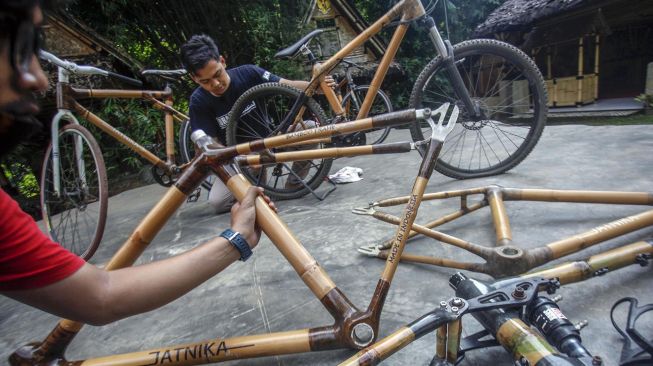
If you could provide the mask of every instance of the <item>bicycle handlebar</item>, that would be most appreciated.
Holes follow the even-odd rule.
[[[142,87],[143,83],[139,80],[131,78],[115,73],[108,71],[108,76],[119,80],[127,84],[137,87]]]
[[[43,50],[40,50],[39,57],[44,60],[54,64],[58,67],[64,69],[73,74],[86,75],[98,75],[110,77],[117,79],[125,83],[138,87],[142,87],[143,83],[139,80],[131,78],[109,71],[92,66],[79,65],[73,62],[60,59],[53,54]]]

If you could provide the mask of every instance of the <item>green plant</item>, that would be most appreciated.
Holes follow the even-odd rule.
[[[127,101],[112,99],[108,99],[104,103],[102,108],[98,115],[130,138],[161,157],[164,157],[164,132],[163,117],[161,112],[136,100]],[[137,172],[146,162],[129,149],[106,134],[100,133],[92,126],[85,124],[94,134],[102,150],[106,165],[109,181],[121,175]]]
[[[640,94],[639,96],[635,97],[635,100],[644,104],[647,109],[652,109],[653,107],[653,95],[651,94]]]

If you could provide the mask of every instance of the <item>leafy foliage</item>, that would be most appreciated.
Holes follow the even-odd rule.
[[[127,102],[110,98],[104,104],[99,116],[117,129],[161,158],[165,158],[165,141],[163,117],[163,113],[137,101],[131,100]],[[94,133],[102,149],[108,173],[132,173],[138,171],[146,162],[125,146],[104,133]],[[86,126],[90,129],[94,129],[91,124]]]
[[[653,95],[649,94],[641,94],[634,98],[635,100],[644,104],[646,108],[651,109],[653,109]]]
[[[15,199],[23,210],[35,218],[40,216],[39,201],[39,185],[35,174],[40,174],[40,164],[45,152],[41,151],[38,146],[30,145],[20,145],[10,153],[4,156],[0,162],[0,180],[3,190]]]
[[[302,0],[264,0],[241,2],[230,0],[215,1],[203,0],[189,2],[174,0],[73,0],[68,2],[66,10],[90,24],[101,34],[116,41],[116,44],[137,58],[149,67],[178,68],[181,64],[178,52],[180,46],[193,34],[206,33],[216,40],[221,52],[229,64],[235,65],[247,63],[254,63],[276,71],[271,61],[273,55],[281,46],[295,40],[301,32],[300,24],[302,16],[306,11],[309,3]]]

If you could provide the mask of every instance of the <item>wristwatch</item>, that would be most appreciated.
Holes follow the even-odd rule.
[[[226,239],[237,249],[240,254],[240,261],[246,261],[252,254],[252,252],[249,245],[243,236],[238,232],[230,229],[226,229],[219,235]]]

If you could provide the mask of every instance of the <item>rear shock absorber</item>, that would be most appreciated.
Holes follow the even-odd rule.
[[[560,351],[573,358],[588,358],[597,361],[601,359],[594,358],[582,344],[579,330],[573,325],[561,311],[555,302],[546,297],[537,297],[527,307],[526,311],[527,317],[531,324],[535,325],[540,332],[546,337],[547,341],[553,345]]]

